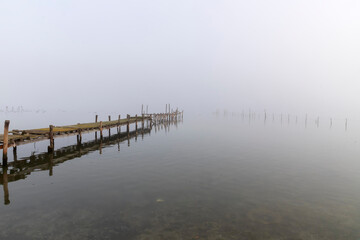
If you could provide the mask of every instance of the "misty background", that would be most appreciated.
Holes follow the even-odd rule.
[[[316,0],[288,1],[284,0],[270,1],[189,0],[175,1],[164,0],[106,1],[68,1],[13,1],[0,0],[0,107],[21,105],[28,109],[36,109],[97,112],[102,111],[140,112],[141,104],[149,105],[149,112],[164,112],[166,102],[188,113],[209,113],[221,109],[238,112],[251,110],[259,112],[266,110],[271,113],[309,114],[339,117],[360,118],[360,1],[324,1]]]

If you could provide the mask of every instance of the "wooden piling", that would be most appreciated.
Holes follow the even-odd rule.
[[[10,121],[8,120],[6,120],[4,124],[4,128],[3,145],[3,165],[6,165],[7,163],[7,159],[8,159],[7,155],[8,145],[8,132]]]
[[[103,130],[102,121],[100,121],[100,128],[99,126],[100,133],[100,137],[102,140],[103,136],[102,132]]]
[[[13,146],[13,157],[15,163],[17,160],[17,146]]]
[[[80,145],[82,141],[82,130],[80,129],[78,129],[77,142],[78,145]]]
[[[135,130],[137,133],[138,125],[137,114],[134,116],[136,117],[135,124]]]
[[[127,132],[129,136],[129,130],[130,126],[129,128],[130,120],[130,116],[131,115],[127,114]]]
[[[96,115],[95,118],[95,123],[99,122],[98,121],[98,115]]]
[[[51,125],[49,127],[49,135],[50,145],[48,147],[48,152],[51,153],[54,151],[54,144],[53,131],[53,127],[55,126]]]
[[[109,114],[108,119],[110,122],[111,120],[111,116]]]

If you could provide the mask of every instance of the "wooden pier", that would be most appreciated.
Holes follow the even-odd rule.
[[[164,127],[167,132],[173,124],[176,128],[181,119],[174,121],[154,122],[147,127],[144,128],[140,127],[128,132],[121,132],[119,127],[111,135],[110,131],[101,138],[96,138],[97,134],[95,132],[95,138],[81,143],[78,138],[77,144],[74,144],[62,147],[50,152],[41,152],[36,155],[33,151],[30,156],[22,157],[18,159],[16,151],[13,151],[13,161],[1,166],[0,169],[0,185],[3,185],[4,199],[4,204],[6,205],[10,204],[9,183],[18,181],[26,178],[34,172],[44,171],[48,171],[49,176],[53,176],[55,167],[65,162],[77,159],[83,156],[97,151],[102,155],[102,149],[109,147],[117,146],[117,150],[120,151],[121,143],[126,142],[125,146],[130,147],[130,140],[134,139],[136,143],[139,136],[143,139],[145,135],[150,135],[153,128],[156,130]]]
[[[119,132],[122,126],[126,126],[126,132],[130,134],[130,124],[135,124],[135,132],[138,128],[138,122],[141,122],[142,129],[144,129],[145,123],[150,127],[157,124],[172,121],[176,121],[183,118],[183,112],[175,111],[170,111],[170,104],[168,109],[166,106],[167,110],[166,113],[141,114],[141,116],[133,116],[127,115],[127,117],[122,119],[120,115],[119,115],[117,120],[111,120],[111,116],[107,117],[109,121],[102,121],[98,122],[98,115],[95,116],[95,122],[89,123],[80,123],[72,125],[60,126],[55,126],[51,125],[47,128],[20,130],[14,129],[9,131],[10,120],[6,120],[4,126],[4,134],[0,134],[0,149],[3,149],[3,165],[7,165],[7,152],[8,148],[13,147],[13,151],[16,152],[17,146],[25,144],[44,140],[48,138],[50,142],[48,148],[48,152],[53,152],[55,148],[55,143],[54,138],[75,135],[77,135],[77,141],[81,144],[83,133],[92,132],[96,132],[96,137],[99,130],[101,139],[103,136],[103,129],[118,128]]]

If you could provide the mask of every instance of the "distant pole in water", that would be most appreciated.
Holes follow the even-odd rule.
[[[345,130],[347,130],[347,121],[348,121],[346,117],[345,126]]]
[[[148,114],[148,105],[146,105],[146,114]]]
[[[332,118],[330,118],[330,129],[332,126]]]
[[[316,123],[317,123],[317,127],[319,127],[319,118],[318,116]]]
[[[264,117],[265,121],[267,117],[266,113],[266,110],[264,110]]]
[[[142,103],[141,114],[143,114],[143,105]]]
[[[288,125],[290,122],[290,115],[288,113]]]

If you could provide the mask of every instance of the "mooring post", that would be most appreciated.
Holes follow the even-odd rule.
[[[96,115],[95,118],[95,123],[99,122],[98,121],[98,115]]]
[[[15,163],[17,160],[17,147],[14,143],[13,150],[13,157]]]
[[[100,139],[104,138],[103,137],[103,133],[102,135],[103,128],[102,121],[100,121],[100,128],[99,126],[100,132]]]
[[[50,145],[48,147],[48,152],[51,153],[54,151],[54,144],[53,131],[53,127],[55,126],[51,125],[49,127],[49,135]]]
[[[3,165],[6,165],[7,163],[7,159],[8,159],[7,155],[8,145],[8,130],[10,122],[9,120],[6,120],[4,124],[4,128],[3,145]]]
[[[135,118],[136,116],[135,125],[135,130],[137,134],[138,124],[138,118],[137,120],[138,116],[136,113]]]
[[[78,131],[77,140],[77,144],[80,145],[81,145],[82,139],[82,131],[79,127]]]
[[[130,116],[131,115],[127,114],[127,133],[129,136],[129,128],[130,120]]]
[[[110,122],[111,120],[111,116],[109,114],[108,118]]]

